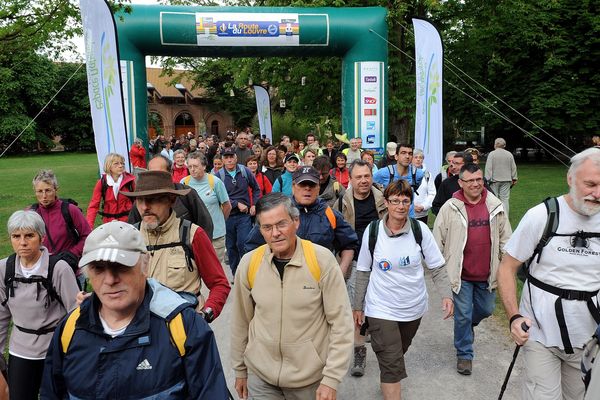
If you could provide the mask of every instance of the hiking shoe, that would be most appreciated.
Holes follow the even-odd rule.
[[[466,375],[471,375],[472,369],[472,360],[460,359],[461,358],[457,359],[457,371],[459,374]]]
[[[360,377],[364,375],[366,364],[366,355],[367,351],[366,346],[362,345],[363,346],[358,346],[354,347],[354,360],[353,365],[351,369],[351,375],[353,376]]]

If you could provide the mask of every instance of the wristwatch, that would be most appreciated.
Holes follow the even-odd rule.
[[[200,311],[199,313],[207,323],[211,323],[214,319],[214,313],[212,309],[213,308],[207,307]]]

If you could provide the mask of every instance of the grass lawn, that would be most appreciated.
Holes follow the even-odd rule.
[[[15,157],[4,157],[0,159],[0,258],[6,257],[13,252],[9,241],[6,224],[11,214],[18,209],[22,209],[36,202],[35,196],[32,187],[32,180],[39,169],[52,169],[56,174],[59,184],[59,196],[76,200],[85,213],[94,186],[98,178],[98,167],[96,155],[91,153],[53,153],[45,155],[31,155]]]

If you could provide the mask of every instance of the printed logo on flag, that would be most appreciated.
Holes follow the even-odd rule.
[[[364,109],[364,116],[376,116],[377,114],[377,110],[375,109]]]
[[[373,97],[365,97],[364,100],[364,104],[375,104],[377,103],[377,99]]]
[[[376,83],[377,81],[377,77],[375,76],[365,76],[364,78],[364,82],[367,83]]]

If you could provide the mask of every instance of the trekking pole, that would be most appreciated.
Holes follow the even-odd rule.
[[[518,355],[519,351],[522,346],[517,344],[514,351],[511,363],[510,364],[499,395],[498,400],[501,400],[505,391],[511,374]],[[529,328],[524,321],[523,323],[522,321],[521,327],[523,331],[527,332]]]

